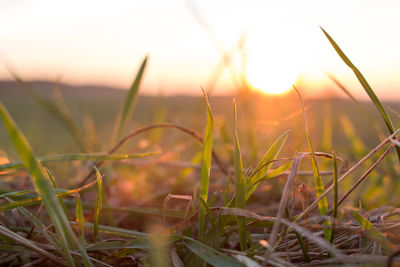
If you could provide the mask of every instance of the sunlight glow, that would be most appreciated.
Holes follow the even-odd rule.
[[[293,20],[287,20],[277,21],[275,16],[275,21],[266,21],[258,22],[250,29],[247,44],[247,53],[246,78],[251,87],[255,88],[269,94],[280,94],[289,90],[296,81],[303,69],[305,49],[300,42],[297,41],[304,33],[301,28],[293,24]]]

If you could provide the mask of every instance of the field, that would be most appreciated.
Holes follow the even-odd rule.
[[[398,144],[396,140],[400,103],[381,103],[357,75],[372,101],[361,102],[335,97],[304,99],[305,90],[301,88],[284,96],[270,96],[244,89],[233,96],[145,96],[138,92],[143,64],[129,92],[107,88],[81,88],[45,82],[0,82],[1,117],[4,125],[0,127],[1,160],[0,264],[15,266],[52,266],[56,263],[66,266],[203,266],[207,264],[217,266],[238,266],[349,265],[368,264],[379,266],[399,262],[399,213],[400,197]]]

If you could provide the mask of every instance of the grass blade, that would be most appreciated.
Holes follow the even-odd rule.
[[[44,168],[44,169],[52,184],[53,188],[57,188],[54,177],[51,173],[47,168]],[[70,217],[69,217],[67,208],[62,198],[59,199],[60,203],[60,204],[63,209],[66,216],[68,220],[69,221],[70,221]]]
[[[102,176],[97,168],[94,165],[94,167],[96,171],[97,183],[98,187],[97,188],[97,192],[96,205],[94,214],[93,233],[93,242],[97,244],[99,219],[102,201]]]
[[[199,198],[200,199],[199,206],[199,240],[203,240],[205,232],[205,216],[207,209],[207,204],[209,184],[212,152],[213,140],[213,117],[211,111],[210,105],[206,93],[203,91],[207,108],[207,123],[206,127],[204,140],[203,145],[203,149],[201,165],[200,191]]]
[[[354,64],[350,60],[344,53],[338,45],[328,33],[321,27],[321,29],[337,53],[348,67],[350,67],[355,74],[360,83],[370,98],[377,108],[383,119],[391,135],[394,133],[394,127],[388,114],[373,90],[368,83],[362,74]],[[400,147],[396,147],[397,154],[400,161]]]
[[[306,131],[307,140],[309,148],[311,155],[313,175],[314,177],[315,190],[317,198],[318,198],[323,194],[325,190],[323,182],[321,178],[316,158],[315,153],[314,147],[312,143],[311,135],[309,130],[308,125],[307,119],[304,108],[304,103],[301,95],[299,91],[295,88],[296,93],[297,93],[300,100]],[[319,211],[321,215],[326,215],[329,211],[327,198],[323,197],[318,203]],[[331,239],[330,235],[332,231],[328,229],[324,229],[324,235],[326,240],[330,241]],[[331,222],[327,221],[324,221],[324,225],[329,226]]]
[[[76,207],[75,211],[76,217],[76,222],[78,226],[80,237],[80,241],[83,247],[84,245],[85,247],[85,242],[84,229],[85,225],[84,218],[83,207],[81,199],[79,193],[77,193],[76,198]]]
[[[333,206],[333,218],[336,219],[337,217],[338,198],[338,172],[336,155],[333,151],[332,153],[333,157],[332,159],[333,169],[333,179],[334,187]],[[334,238],[334,234],[335,226],[334,222],[332,226],[331,237],[331,244],[333,244]]]
[[[124,237],[132,238],[145,237],[149,235],[146,233],[141,232],[127,229],[116,227],[101,225],[99,223],[98,230],[99,228],[99,232],[107,234],[119,236]],[[86,228],[93,230],[93,224],[91,223],[85,223],[84,226]]]
[[[353,216],[364,230],[365,230],[368,236],[372,239],[378,242],[381,247],[388,253],[392,253],[392,247],[390,242],[374,225],[361,215],[355,211],[351,211]]]
[[[117,139],[119,140],[123,133],[123,131],[126,125],[129,121],[131,117],[132,113],[133,110],[137,100],[137,97],[140,85],[144,72],[148,60],[148,56],[146,56],[143,61],[138,71],[134,81],[131,86],[125,98],[125,102],[120,114],[120,119],[117,119],[117,123],[119,122],[117,133]]]
[[[206,262],[214,266],[222,266],[243,267],[244,265],[232,258],[216,250],[188,237],[183,237],[184,243],[188,249],[189,249],[195,254],[205,261]]]
[[[272,178],[277,177],[283,174],[284,173],[291,167],[292,163],[293,162],[288,162],[284,164],[275,169],[270,171],[266,174],[263,176],[262,176],[256,180],[254,180],[254,183],[249,185],[249,187],[246,192],[246,201],[250,198],[251,194],[255,191],[252,189],[257,187],[261,182]]]
[[[234,163],[235,193],[236,194],[235,201],[235,208],[246,209],[245,187],[245,183],[243,175],[243,168],[239,142],[237,130],[237,109],[235,100],[233,101],[234,123],[235,140],[234,157]],[[246,250],[247,244],[246,225],[246,221],[245,217],[238,216],[237,219],[238,231],[240,243],[240,248],[242,251]]]
[[[287,131],[281,135],[272,145],[266,153],[258,164],[254,171],[255,174],[248,179],[245,186],[246,188],[246,199],[247,201],[252,194],[255,190],[256,190],[257,186],[253,186],[264,176],[265,176],[271,165],[272,164],[266,165],[266,164],[271,161],[275,160],[281,150],[287,139],[289,131]]]
[[[151,152],[131,154],[66,154],[54,155],[39,157],[36,159],[42,163],[56,162],[61,161],[75,161],[77,160],[82,161],[86,161],[90,160],[93,161],[116,160],[140,158],[159,154],[160,152],[154,151],[156,152]],[[0,165],[0,171],[11,169],[15,169],[24,166],[23,162],[17,161],[19,162],[13,162]]]
[[[7,131],[12,140],[17,151],[29,173],[31,174],[35,188],[42,200],[58,234],[67,260],[70,265],[74,266],[75,264],[72,258],[67,241],[67,238],[73,239],[77,245],[87,266],[92,266],[85,250],[80,246],[65,214],[59,202],[54,193],[49,180],[46,176],[40,162],[36,159],[30,146],[24,135],[22,133],[18,128],[8,112],[0,101],[0,116]]]

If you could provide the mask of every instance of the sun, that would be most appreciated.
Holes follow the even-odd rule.
[[[250,86],[268,94],[281,94],[290,90],[302,71],[301,65],[303,61],[301,47],[297,38],[299,32],[294,31],[292,27],[285,25],[274,24],[277,26],[264,27],[262,28],[258,26],[253,27],[249,33],[247,40],[247,56],[245,73],[246,79]]]

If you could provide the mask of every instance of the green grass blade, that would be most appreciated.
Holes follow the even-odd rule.
[[[99,232],[107,234],[125,237],[132,238],[145,237],[149,235],[147,234],[142,232],[115,227],[102,225],[99,224],[98,228],[99,230]],[[84,227],[90,229],[88,230],[93,230],[93,224],[91,223],[86,223],[85,222]]]
[[[142,62],[142,63],[138,71],[134,81],[131,86],[125,98],[125,102],[122,110],[121,110],[119,123],[117,133],[117,139],[120,139],[126,126],[130,119],[137,100],[137,96],[139,91],[139,89],[141,82],[146,66],[148,60],[148,56],[146,56]]]
[[[255,174],[248,179],[245,186],[246,188],[246,201],[250,197],[252,193],[256,190],[257,186],[255,186],[260,179],[261,178],[266,175],[271,165],[272,164],[266,165],[266,164],[271,161],[275,160],[282,148],[286,141],[287,140],[289,131],[287,131],[281,135],[272,145],[268,150],[261,160],[258,164],[254,171]]]
[[[254,172],[258,172],[253,176],[260,177],[264,175],[265,175],[269,168],[269,165],[265,167],[265,164],[273,160],[275,160],[281,150],[287,139],[288,138],[289,130],[285,132],[271,145],[271,146],[263,157],[254,170]],[[259,170],[264,169],[261,171]]]
[[[2,194],[0,194],[0,199],[8,197],[14,200],[17,199],[24,199],[28,197],[37,196],[36,191],[32,190],[21,190],[23,191],[18,191],[6,192]],[[3,205],[1,205],[0,208],[0,210],[2,206],[3,208]]]
[[[295,233],[302,251],[304,258],[306,262],[310,262],[310,258],[308,250],[308,245],[307,247],[302,236],[296,231],[295,232]],[[291,218],[288,206],[287,204],[285,208],[286,217],[290,219]]]
[[[51,173],[47,168],[44,168],[45,171],[51,182],[53,186],[53,188],[57,188],[54,177]],[[62,198],[59,199],[60,203],[60,204],[63,209],[66,216],[69,222],[70,220],[70,219],[67,208]]]
[[[282,174],[288,170],[291,167],[292,163],[293,162],[288,162],[269,172],[263,176],[259,177],[256,181],[255,179],[253,184],[249,184],[249,187],[246,192],[246,202],[250,197],[252,193],[253,193],[255,189],[262,181],[270,179],[278,176]]]
[[[46,176],[40,162],[36,159],[28,142],[13,120],[10,115],[1,102],[0,103],[0,116],[7,131],[12,140],[17,151],[25,166],[32,177],[32,181],[36,190],[41,198],[52,221],[57,232],[63,248],[65,256],[69,264],[73,266],[75,265],[69,250],[70,249],[67,242],[67,238],[71,238],[75,243],[79,244],[66,216],[59,202],[54,193],[49,180]],[[92,266],[86,252],[82,247],[78,247],[87,266]]]
[[[97,192],[96,205],[94,214],[93,240],[94,243],[97,243],[98,235],[98,231],[99,219],[102,201],[102,176],[99,171],[95,166],[92,167],[94,167],[96,171],[97,183],[98,187],[97,188]]]
[[[388,114],[373,90],[362,74],[354,64],[350,60],[344,53],[338,45],[328,33],[321,27],[321,29],[335,50],[340,57],[348,67],[350,67],[355,74],[360,83],[370,98],[377,108],[383,119],[391,135],[394,133],[394,127]],[[396,147],[397,154],[400,161],[400,147]]]
[[[235,195],[236,193],[235,202],[235,208],[246,209],[245,186],[245,181],[243,175],[243,167],[238,136],[237,129],[237,109],[235,99],[233,102],[234,124],[235,141],[234,156],[234,165]],[[237,218],[238,231],[240,243],[240,247],[242,251],[246,250],[247,246],[247,240],[246,242],[247,237],[246,230],[246,218],[239,216]]]
[[[361,215],[358,213],[354,211],[352,211],[352,215],[366,232],[369,237],[379,243],[379,244],[385,251],[389,253],[389,254],[393,252],[392,246],[390,242],[374,225]]]
[[[66,233],[69,226],[68,221],[64,213],[60,212],[62,209],[52,190],[50,182],[47,178],[40,163],[36,159],[28,142],[16,125],[7,111],[4,106],[0,102],[0,115],[3,121],[3,123],[8,133],[11,138],[18,153],[32,177],[35,188],[38,193],[42,198],[44,204],[62,243],[63,250],[66,258],[69,264],[74,266],[75,265],[69,250]]]
[[[209,186],[210,172],[212,153],[213,139],[213,118],[208,98],[204,91],[203,91],[207,108],[207,122],[203,144],[202,158],[201,165],[201,176],[200,180],[199,209],[199,240],[203,240],[206,226],[205,221],[205,217],[207,209],[208,190]]]
[[[145,157],[159,154],[161,152],[155,151],[156,152],[151,152],[131,154],[69,154],[53,155],[40,157],[36,158],[42,163],[45,163],[63,161],[75,161],[77,160],[82,161],[86,161],[90,160],[92,161],[115,160],[132,159]],[[25,165],[23,162],[13,162],[9,163],[0,165],[0,171],[11,169],[19,168]]]
[[[318,198],[323,194],[325,190],[324,186],[319,170],[315,154],[314,145],[313,147],[310,131],[309,131],[307,119],[304,108],[304,103],[301,95],[299,91],[295,88],[300,100],[303,116],[306,132],[307,141],[311,155],[313,175],[314,177],[315,190],[317,198]],[[326,215],[329,211],[327,198],[323,197],[318,204],[319,211],[321,215]],[[324,235],[327,241],[331,241],[330,233],[331,233],[330,229],[324,228]],[[324,221],[324,225],[329,226],[331,222],[327,221]]]
[[[244,265],[232,258],[216,250],[188,237],[183,237],[184,243],[188,249],[189,249],[195,254],[205,261],[206,262],[214,266],[218,266],[243,267]]]

